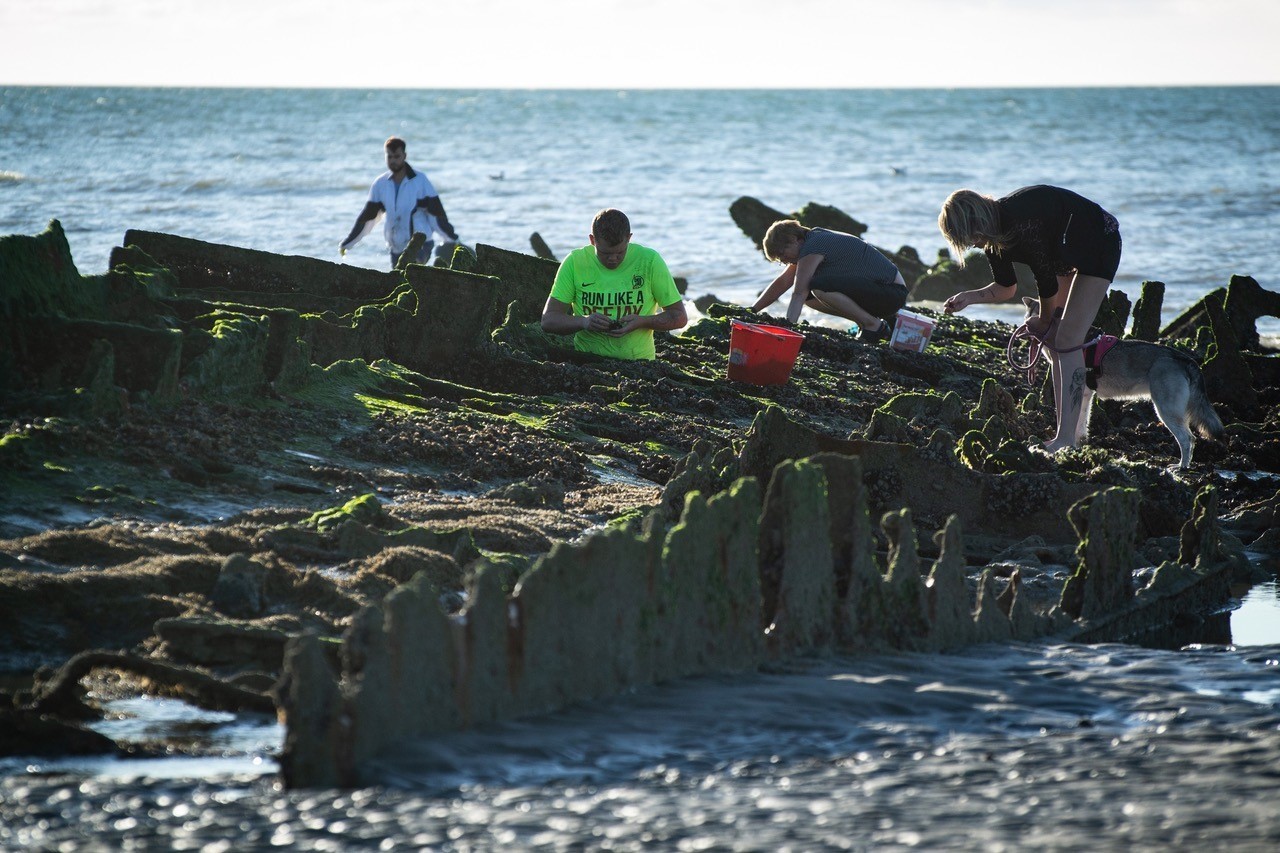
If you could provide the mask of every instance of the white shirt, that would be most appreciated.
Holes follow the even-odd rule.
[[[414,170],[406,164],[406,176],[398,183],[392,179],[392,174],[389,170],[375,180],[371,187],[368,201],[380,204],[385,211],[384,234],[388,250],[396,254],[403,252],[415,230],[428,235],[439,234],[444,241],[452,239],[441,230],[436,218],[424,209],[417,209],[418,202],[422,199],[438,196],[437,192],[425,174]],[[357,243],[370,232],[377,218],[365,225],[360,234],[343,246],[349,248]]]

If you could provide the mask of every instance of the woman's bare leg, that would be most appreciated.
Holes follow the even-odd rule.
[[[1038,328],[1042,334],[1050,331],[1053,320],[1061,318],[1074,276],[1073,274],[1058,276],[1058,291],[1051,297],[1041,299],[1040,313],[1037,319],[1039,323]],[[1043,351],[1047,353],[1050,364],[1050,385],[1054,399],[1055,421],[1061,408],[1062,390],[1061,386],[1062,368],[1051,349],[1047,348]],[[1046,446],[1051,442],[1043,442]]]
[[[1087,391],[1083,353],[1077,347],[1082,344],[1111,283],[1102,278],[1076,274],[1068,290],[1063,314],[1051,338],[1054,378],[1056,397],[1056,434],[1044,447],[1051,452],[1077,446],[1081,433],[1082,419],[1086,412],[1085,397]]]
[[[880,320],[866,311],[849,297],[842,293],[834,291],[810,291],[811,299],[805,303],[809,306],[828,314],[853,321],[861,328],[865,328],[878,325]]]

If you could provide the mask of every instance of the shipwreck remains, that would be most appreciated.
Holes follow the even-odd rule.
[[[0,237],[0,407],[12,420],[0,442],[0,634],[18,672],[52,666],[12,695],[3,716],[12,729],[71,748],[102,747],[69,719],[54,732],[40,716],[89,714],[78,685],[95,671],[114,670],[199,702],[279,710],[287,724],[283,771],[290,786],[350,785],[376,777],[379,758],[405,739],[532,714],[682,676],[748,669],[791,656],[876,649],[939,651],[1006,639],[1119,640],[1226,603],[1228,581],[1248,571],[1241,544],[1278,550],[1274,486],[1214,475],[1212,464],[1280,472],[1276,359],[1250,331],[1276,296],[1243,276],[1205,297],[1194,316],[1158,332],[1160,285],[1145,284],[1130,333],[1184,344],[1205,364],[1230,425],[1225,442],[1196,446],[1197,474],[1175,477],[1144,444],[1147,415],[1129,404],[1099,405],[1093,447],[1054,459],[1027,449],[1046,424],[1041,387],[1025,387],[1003,359],[1004,327],[941,317],[929,352],[908,354],[858,343],[842,331],[810,327],[790,384],[766,389],[724,379],[729,322],[747,311],[718,303],[681,336],[658,336],[659,362],[618,364],[585,358],[537,327],[556,262],[493,247],[456,248],[447,268],[408,264],[387,273],[131,230],[103,276],[80,276],[57,222],[38,237]],[[796,215],[811,224],[866,230],[840,210],[811,204]],[[746,231],[781,213],[743,201],[730,212]],[[1123,331],[1131,313],[1127,299],[1109,299],[1098,323]],[[897,259],[916,279],[956,271],[927,267],[904,248]]]
[[[765,489],[755,477],[742,478],[712,497],[691,491],[675,524],[663,526],[660,509],[625,527],[601,532],[578,544],[560,544],[538,561],[507,597],[483,565],[473,576],[466,607],[451,617],[440,608],[438,592],[421,576],[361,614],[343,639],[340,671],[330,667],[314,634],[291,640],[277,697],[289,728],[281,765],[287,785],[313,787],[354,786],[376,782],[378,756],[392,754],[407,740],[515,716],[543,713],[673,678],[754,668],[771,659],[835,649],[945,651],[974,643],[1056,636],[1063,639],[1122,640],[1150,608],[1162,608],[1166,617],[1224,599],[1232,561],[1217,550],[1218,533],[1202,510],[1187,522],[1185,537],[1212,543],[1196,550],[1193,563],[1166,562],[1141,591],[1132,587],[1138,497],[1132,490],[1110,489],[1082,499],[1070,512],[1080,538],[1079,563],[1053,609],[1041,613],[1020,593],[1017,577],[1004,582],[983,571],[974,596],[967,590],[961,521],[954,515],[934,537],[940,554],[926,572],[917,553],[917,534],[910,510],[886,513],[880,524],[889,543],[886,567],[879,564],[858,456],[823,454],[777,464]]]

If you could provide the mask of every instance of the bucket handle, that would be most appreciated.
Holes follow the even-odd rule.
[[[731,320],[731,324],[749,328],[753,331],[767,335],[781,341],[786,341],[798,337],[804,338],[801,333],[788,330],[780,329],[776,331],[771,328],[767,328],[762,324],[757,324],[736,320]]]

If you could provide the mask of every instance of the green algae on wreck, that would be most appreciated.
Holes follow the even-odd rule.
[[[693,672],[753,666],[764,654],[886,647],[933,649],[1068,629],[1032,608],[1016,577],[999,578],[976,557],[971,572],[963,548],[986,537],[1007,543],[1030,528],[1067,540],[1065,506],[1094,491],[1101,458],[1087,452],[1056,458],[1012,452],[1049,424],[1043,407],[1013,405],[1019,377],[1002,358],[1007,327],[941,316],[932,350],[916,355],[860,344],[843,330],[803,325],[806,340],[791,383],[768,388],[724,379],[729,321],[760,316],[734,306],[717,306],[683,335],[658,335],[659,361],[636,365],[584,359],[542,333],[528,311],[548,266],[508,257],[513,271],[494,276],[416,266],[389,275],[150,234],[112,268],[135,282],[126,305],[106,295],[109,319],[77,320],[98,350],[86,380],[67,369],[53,375],[44,394],[87,388],[95,414],[44,422],[20,405],[0,442],[0,464],[17,489],[0,499],[0,519],[38,495],[55,505],[67,494],[108,499],[85,506],[102,520],[4,544],[3,562],[72,556],[84,581],[94,583],[136,548],[170,566],[169,551],[185,550],[204,587],[177,573],[162,613],[189,605],[222,629],[233,614],[295,644],[280,696],[289,709],[289,780],[344,780],[395,735],[444,730]],[[1106,477],[1141,492],[1134,532],[1170,536],[1184,525],[1195,481],[1164,477],[1164,458],[1127,433],[1131,409],[1119,406],[1100,427],[1097,442],[1134,460],[1104,469]],[[105,322],[181,340],[175,368],[156,346],[126,353],[174,380],[175,406],[128,370]],[[978,425],[996,446],[971,446],[971,468],[954,449]],[[128,626],[172,638],[204,628],[155,623]],[[350,702],[360,729],[341,729],[327,713]],[[878,416],[893,427],[895,443],[866,440]],[[782,569],[762,595],[761,549]],[[324,654],[316,637],[344,633],[343,655]],[[1225,537],[1223,550],[1202,549],[1215,568],[1238,545]],[[933,542],[942,550],[926,580],[924,560]],[[1243,482],[1226,486],[1237,503],[1253,487]],[[1180,586],[1164,571],[1158,592]],[[1240,453],[1247,433],[1228,434]],[[978,573],[976,597],[964,587]]]

